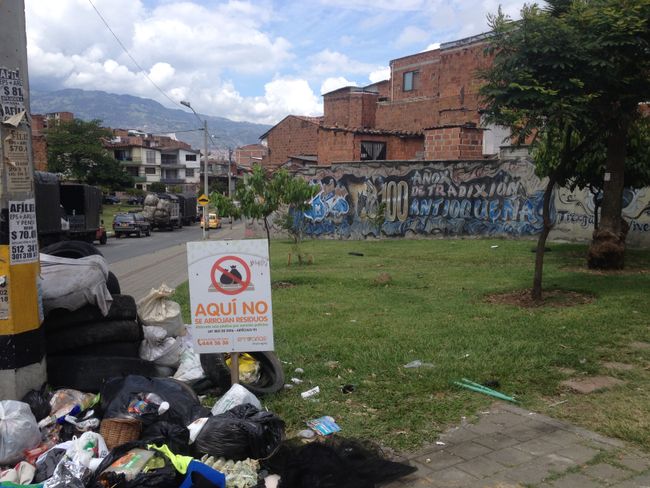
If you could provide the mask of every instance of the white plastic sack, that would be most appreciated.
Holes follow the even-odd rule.
[[[179,366],[183,349],[183,342],[181,338],[168,337],[166,330],[161,327],[155,326],[143,326],[144,338],[141,344],[139,352],[140,358],[148,361],[152,361],[160,365],[176,368]]]
[[[108,455],[109,451],[102,436],[94,432],[85,432],[78,438],[74,438],[66,452],[66,457],[73,461],[75,464],[83,466],[93,471],[98,467],[104,457]]]
[[[218,401],[213,407],[211,411],[212,415],[218,415],[227,411],[236,406],[249,403],[256,407],[260,411],[262,408],[261,403],[255,395],[239,384],[234,384]]]
[[[161,327],[166,330],[168,336],[176,337],[182,334],[184,327],[181,316],[181,312],[180,305],[174,301],[169,299],[176,291],[163,283],[158,289],[152,289],[148,295],[143,298],[137,303],[138,311],[138,315],[146,326],[156,326]]]
[[[11,400],[0,401],[0,466],[14,465],[25,457],[22,451],[31,449],[37,446],[41,443],[41,434],[34,416],[28,404],[22,402]]]
[[[184,346],[180,358],[180,364],[173,378],[183,382],[190,382],[205,377],[205,374],[200,361],[200,357],[184,340]]]
[[[159,199],[157,195],[153,194],[149,194],[145,196],[144,205],[147,206],[156,206],[158,203]]]
[[[108,265],[103,256],[93,255],[77,259],[58,257],[40,253],[41,275],[40,283],[42,292],[43,309],[45,314],[56,308],[61,308],[74,311],[88,304],[97,306],[103,315],[107,314],[113,299],[106,286],[106,280],[108,276]]]

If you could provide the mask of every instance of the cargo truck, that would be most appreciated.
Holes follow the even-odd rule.
[[[190,225],[197,221],[197,198],[194,194],[186,193],[176,195],[179,200],[179,207],[180,217],[182,225]]]

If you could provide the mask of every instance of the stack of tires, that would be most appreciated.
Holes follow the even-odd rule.
[[[75,311],[56,309],[48,313],[42,325],[45,336],[48,379],[50,386],[57,388],[67,387],[82,391],[99,391],[103,383],[110,377],[135,374],[152,377],[173,375],[173,370],[139,359],[139,350],[143,335],[143,328],[138,318],[136,304],[132,296],[120,294],[119,284],[114,274],[110,273],[106,284],[113,298],[108,314],[104,317],[99,308],[93,305],[87,305]],[[91,244],[78,241],[64,241],[42,248],[42,253],[74,259],[101,253]]]

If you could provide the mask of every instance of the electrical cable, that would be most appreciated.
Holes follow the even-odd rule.
[[[174,100],[170,97],[151,79],[147,73],[134,58],[129,51],[116,34],[112,29],[101,13],[94,4],[92,0],[88,0],[88,1],[106,27],[110,32],[127,55],[135,65],[151,84],[165,97],[175,105],[181,106],[178,101]]]

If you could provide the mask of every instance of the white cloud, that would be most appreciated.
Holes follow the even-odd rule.
[[[325,79],[321,85],[320,91],[321,95],[336,90],[340,88],[351,86],[358,86],[357,82],[348,80],[344,77],[331,77]]]
[[[441,45],[441,43],[440,42],[436,42],[428,45],[422,52],[439,49]]]
[[[368,79],[373,83],[390,79],[391,72],[390,67],[383,67],[370,72]]]
[[[395,42],[397,47],[403,47],[408,46],[414,44],[421,44],[427,40],[430,36],[430,33],[418,27],[414,26],[406,26],[402,31]]]
[[[336,7],[357,10],[366,10],[413,11],[419,10],[426,6],[426,0],[403,0],[399,1],[389,0],[321,0],[321,3]]]
[[[351,74],[365,74],[378,68],[371,64],[365,63],[351,59],[345,54],[335,51],[329,49],[325,49],[310,57],[309,60],[310,63],[309,70],[310,75],[317,77],[326,76],[332,74],[338,75]]]

